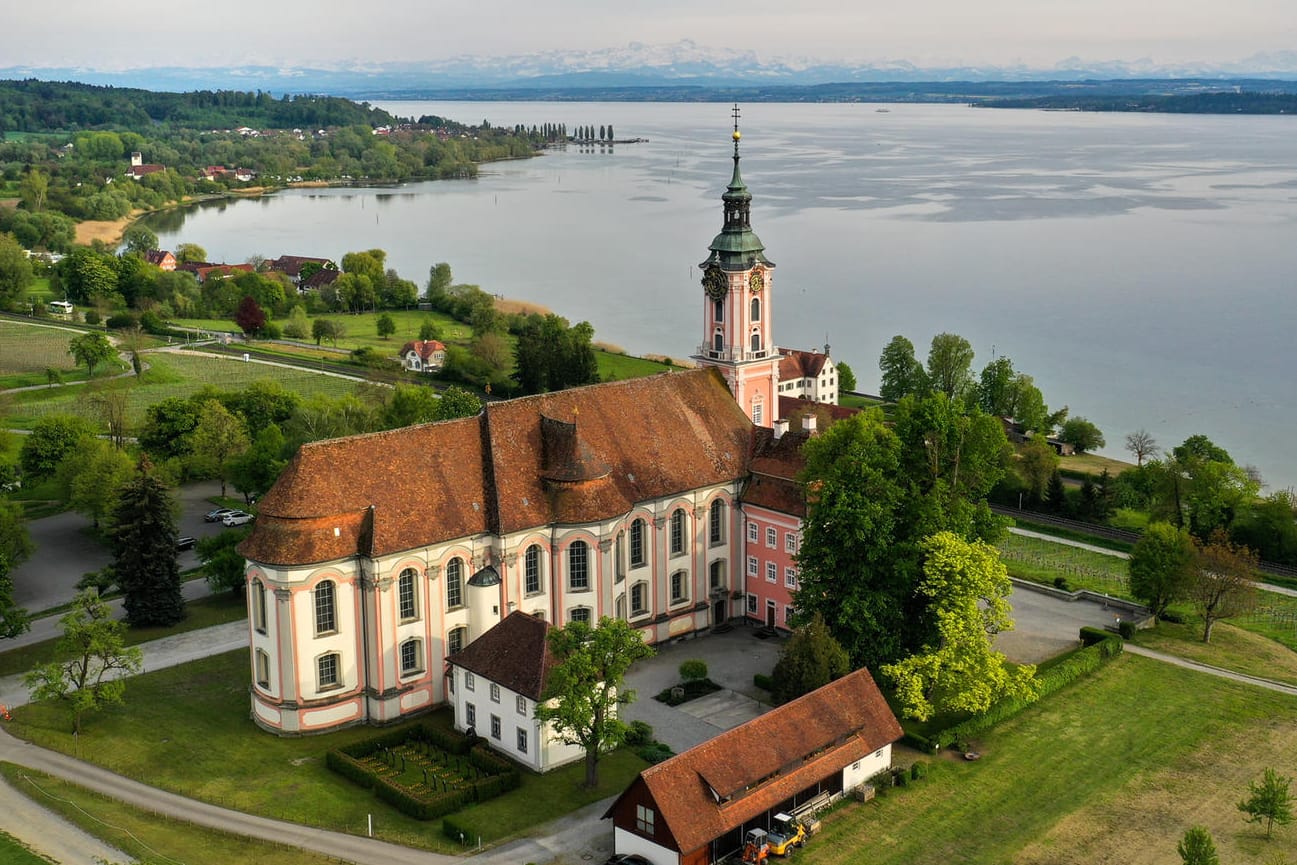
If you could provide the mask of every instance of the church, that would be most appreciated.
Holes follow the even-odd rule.
[[[386,724],[448,701],[448,660],[516,611],[555,624],[610,616],[626,620],[652,644],[693,636],[737,617],[787,629],[797,578],[795,559],[805,505],[799,484],[800,446],[836,399],[836,379],[829,353],[781,351],[773,339],[774,266],[750,224],[751,194],[741,178],[736,111],[732,178],[723,195],[723,225],[701,266],[703,329],[693,370],[490,403],[477,416],[303,445],[260,505],[254,530],[239,548],[247,560],[252,718],[266,730],[288,735],[322,732],[359,723]],[[788,427],[792,408],[802,418],[797,432]]]

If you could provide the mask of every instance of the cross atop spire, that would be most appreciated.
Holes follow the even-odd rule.
[[[734,156],[737,161],[739,155],[738,152],[739,142],[741,138],[741,134],[739,130],[739,121],[741,114],[736,102],[732,109],[734,124],[734,130],[732,136],[734,144]]]

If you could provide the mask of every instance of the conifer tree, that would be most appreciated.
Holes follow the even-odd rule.
[[[167,488],[152,472],[152,466],[147,457],[142,457],[134,477],[122,487],[115,512],[113,535],[117,581],[123,592],[127,622],[133,627],[172,625],[185,617],[176,547],[177,534],[171,497]]]

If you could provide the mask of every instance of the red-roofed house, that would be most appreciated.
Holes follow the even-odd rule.
[[[836,365],[829,354],[829,346],[826,344],[824,353],[780,348],[778,397],[792,397],[836,405],[839,393]]]
[[[445,365],[446,346],[438,340],[420,340],[405,343],[400,352],[403,366],[407,369],[418,372],[432,372],[440,369]]]
[[[536,704],[542,700],[551,667],[556,663],[548,644],[549,624],[544,620],[517,610],[468,644],[448,657],[448,700],[453,707],[454,727],[462,732],[472,729],[493,748],[540,773],[584,758],[582,747],[565,743],[558,738],[549,725],[543,725],[533,717]],[[499,575],[490,565],[468,579],[469,588],[485,588],[499,584]],[[408,644],[402,644],[401,652],[408,651]]]
[[[771,817],[820,797],[835,799],[891,766],[891,745],[900,739],[903,731],[867,669],[860,669],[672,758],[642,771],[603,816],[613,820],[615,851],[642,855],[653,865],[711,865],[738,850],[749,828],[771,829]]]
[[[284,255],[266,263],[266,269],[269,271],[282,273],[288,276],[294,285],[299,285],[302,279],[301,274],[304,266],[309,264],[314,266],[314,270],[337,270],[337,265],[331,260],[326,258],[288,255]]]
[[[256,271],[252,264],[212,264],[198,267],[193,270],[200,285],[210,279],[225,278],[245,272],[250,273]]]
[[[175,271],[177,264],[175,257],[170,251],[162,250],[149,250],[144,253],[144,257],[146,261],[164,271]]]

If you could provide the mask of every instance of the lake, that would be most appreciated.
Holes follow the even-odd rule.
[[[1297,266],[1297,118],[990,110],[944,105],[773,104],[743,105],[742,171],[753,196],[752,222],[776,268],[772,303],[778,344],[811,349],[830,342],[833,357],[854,367],[862,390],[875,391],[878,353],[895,333],[909,336],[922,360],[932,335],[947,330],[967,337],[977,351],[976,369],[1003,354],[1036,379],[1051,407],[1066,404],[1104,430],[1110,454],[1123,456],[1124,435],[1142,426],[1168,447],[1201,432],[1261,472],[1272,489],[1297,483],[1290,431],[1297,428],[1293,287]],[[434,262],[450,261],[457,279],[509,297],[533,301],[595,326],[597,338],[637,352],[689,356],[701,340],[702,294],[697,267],[722,222],[720,196],[730,176],[730,106],[718,104],[384,102],[380,106],[402,116],[436,114],[467,122],[613,124],[618,137],[650,140],[609,150],[568,148],[535,159],[485,165],[477,180],[418,183],[391,188],[291,190],[254,200],[215,203],[151,217],[163,247],[199,242],[216,262],[285,254],[330,256],[375,247],[387,250],[389,265],[423,285]]]

